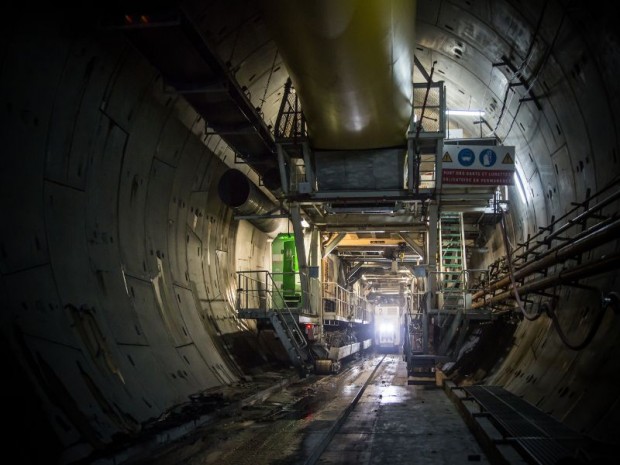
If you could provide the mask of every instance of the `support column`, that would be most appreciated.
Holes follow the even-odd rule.
[[[437,270],[437,259],[436,261],[438,237],[437,236],[438,210],[438,205],[433,202],[429,206],[428,216],[429,220],[427,239],[427,254],[428,260],[427,279],[427,295],[425,311],[423,315],[423,347],[424,353],[428,353],[429,349],[429,336],[428,332],[429,320],[428,316],[431,310],[435,307],[437,274],[433,272]]]
[[[321,280],[321,256],[320,231],[312,224],[309,257],[309,265],[316,268],[318,272],[316,281],[310,281],[310,286],[314,297],[311,301],[310,310],[318,313],[319,322],[318,323],[319,332],[318,337],[321,342],[324,340],[324,317],[323,300]]]
[[[282,191],[285,195],[289,194],[290,187],[289,176],[287,171],[287,167],[289,163],[288,156],[285,151],[281,144],[277,144],[277,154],[281,184]]]
[[[310,186],[310,192],[316,192],[317,185],[316,184],[316,178],[313,167],[312,160],[311,151],[308,142],[303,142],[302,148],[303,154],[304,163],[306,179]]]
[[[316,267],[320,266],[320,233],[318,229],[311,224],[311,235],[309,255],[308,256],[309,266]]]
[[[417,183],[415,179],[416,175],[414,167],[415,167],[416,162],[415,158],[416,156],[415,152],[414,141],[412,137],[408,137],[408,141],[407,160],[408,164],[407,189],[410,193],[414,192],[415,187]],[[415,122],[414,125],[415,128]]]

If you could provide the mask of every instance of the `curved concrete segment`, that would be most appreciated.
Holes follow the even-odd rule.
[[[272,236],[248,220],[276,207],[253,198],[253,190],[280,198],[276,157],[263,171],[242,176],[225,204],[218,191],[240,154],[205,123],[206,117],[186,99],[188,92],[204,92],[211,103],[207,114],[216,113],[223,85],[208,80],[186,79],[183,93],[171,91],[161,73],[126,36],[128,25],[100,28],[99,15],[54,7],[55,14],[35,19],[40,10],[6,16],[29,20],[12,22],[5,31],[0,72],[2,167],[0,171],[0,349],[3,371],[5,442],[24,463],[90,463],[85,457],[114,450],[161,427],[161,419],[178,420],[175,414],[201,398],[220,407],[217,395],[246,388],[250,379],[282,380],[268,376],[272,366],[288,368],[290,361],[278,336],[253,320],[240,318],[236,307],[241,271],[274,269]],[[609,445],[618,457],[620,324],[616,293],[620,287],[619,240],[612,233],[620,211],[620,159],[618,149],[620,46],[611,9],[580,3],[505,0],[494,2],[419,2],[416,13],[416,84],[433,65],[438,79],[445,80],[447,109],[484,109],[485,116],[450,116],[448,123],[469,138],[496,136],[515,149],[515,185],[506,187],[509,211],[504,229],[476,210],[464,228],[471,269],[487,270],[506,254],[503,230],[514,247],[541,233],[540,249],[526,249],[524,260],[537,286],[554,281],[550,288],[530,296],[533,306],[552,295],[559,304],[531,322],[508,299],[498,303],[495,320],[478,320],[482,313],[471,311],[460,327],[432,317],[427,329],[433,340],[445,327],[454,337],[458,364],[452,366],[453,381],[499,385],[583,434]],[[274,123],[288,76],[281,58],[293,45],[301,50],[293,57],[325,69],[308,68],[309,80],[286,56],[311,124],[312,142],[330,155],[350,149],[347,155],[403,138],[409,110],[381,97],[390,94],[408,102],[407,85],[394,94],[383,88],[395,84],[378,71],[392,65],[373,55],[381,43],[370,24],[356,36],[365,54],[336,54],[349,40],[307,41],[312,34],[345,31],[338,21],[357,16],[350,0],[308,3],[265,5],[270,24],[282,16],[286,30],[299,29],[279,50],[267,35],[266,21],[253,0],[184,0],[200,36],[181,35],[175,43],[186,43],[188,63],[201,58],[201,37],[208,37],[268,125]],[[397,250],[398,215],[347,213],[350,206],[366,207],[361,198],[347,204],[331,196],[337,212],[320,219],[321,231],[304,234],[309,264],[319,263],[321,281],[364,286],[370,300],[382,289],[391,300],[390,259],[376,252]],[[400,236],[412,247],[432,240],[439,212],[413,207],[402,214],[412,226]],[[133,24],[133,32],[149,30],[153,49],[179,54],[168,39],[184,30],[168,17],[156,24]],[[422,286],[430,268],[423,263],[413,269],[420,305],[427,305],[430,288]],[[332,186],[362,181],[355,170],[338,169],[333,159]],[[443,197],[442,208],[479,198],[474,187]],[[386,182],[387,163],[376,164],[365,185],[374,194],[390,185],[368,186],[374,180]],[[386,23],[379,9],[398,3],[369,1],[363,7]],[[541,259],[557,251],[558,261],[539,279]],[[571,210],[570,229],[548,226]],[[360,122],[356,115],[370,115],[369,130],[347,130]],[[375,138],[382,128],[392,128],[391,139]],[[311,212],[312,200],[299,196],[298,203]],[[324,13],[325,30],[312,29]],[[409,255],[402,264],[412,268],[417,256]],[[375,231],[377,216],[385,227],[385,234]],[[229,125],[230,132],[254,129]],[[240,212],[247,201],[258,208]],[[586,239],[594,248],[577,249]],[[395,21],[410,17],[391,14]],[[585,275],[593,267],[602,273]],[[325,312],[335,314],[335,303]]]
[[[307,121],[311,144],[317,149],[364,149],[404,145],[411,113],[413,60],[416,2],[408,0],[350,0],[334,2],[325,0],[314,2],[280,0],[276,1],[266,0],[261,2],[265,18],[298,92]]]

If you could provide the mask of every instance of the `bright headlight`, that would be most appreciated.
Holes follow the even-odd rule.
[[[391,332],[394,330],[394,326],[390,323],[382,323],[380,326],[380,332],[387,333],[387,332]]]

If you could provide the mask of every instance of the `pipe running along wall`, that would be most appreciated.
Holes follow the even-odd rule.
[[[341,0],[336,2],[324,0],[310,2],[285,0],[260,0],[264,16],[289,72],[295,88],[298,93],[307,122],[311,145],[316,149],[366,149],[404,145],[406,140],[406,132],[412,113],[412,80],[416,2],[411,0]]]
[[[611,223],[593,227],[582,237],[575,238],[571,243],[549,250],[540,258],[525,264],[522,268],[515,270],[513,278],[517,281],[530,276],[536,272],[549,268],[578,255],[589,251],[616,238],[620,230],[620,220],[616,220]],[[492,283],[485,289],[472,294],[473,301],[479,299],[499,289],[509,287],[512,283],[509,275]],[[479,308],[489,304],[504,300],[512,295],[513,290],[494,296],[488,300],[480,300],[472,304],[472,308]],[[521,294],[531,287],[531,283],[516,288]],[[537,285],[542,282],[547,280],[537,280]],[[566,272],[560,274],[566,277]],[[543,289],[536,286],[536,290]],[[553,282],[553,286],[559,282]]]
[[[252,224],[265,233],[269,233],[275,231],[283,220],[276,218],[260,218],[261,215],[267,215],[273,212],[277,208],[268,198],[264,193],[260,191],[250,179],[240,171],[235,169],[230,169],[221,176],[218,185],[218,194],[221,200],[238,214],[243,215],[254,215],[254,218],[248,219]]]

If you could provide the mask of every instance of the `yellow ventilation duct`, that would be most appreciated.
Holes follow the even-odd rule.
[[[405,145],[406,132],[411,116],[413,58],[415,43],[414,36],[416,0],[260,0],[264,16],[298,93],[307,122],[312,148],[332,150],[369,149]]]

